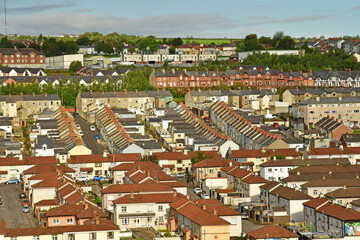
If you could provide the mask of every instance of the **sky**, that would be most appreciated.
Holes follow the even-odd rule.
[[[285,35],[296,37],[309,37],[318,36],[332,37],[349,35],[354,36],[359,35],[360,16],[360,0],[354,0],[249,0],[183,0],[179,1],[167,0],[21,0],[6,0],[8,33],[13,33],[24,35],[80,34],[86,32],[99,32],[105,34],[113,32],[138,35],[153,35],[158,37],[231,38],[242,38],[249,34],[255,33],[259,36],[271,36],[278,31],[283,31]],[[3,1],[0,1],[0,32],[4,34],[4,12]]]

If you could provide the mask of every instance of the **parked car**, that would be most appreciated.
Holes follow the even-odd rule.
[[[81,128],[81,127],[79,123],[76,124],[76,125],[79,131]]]
[[[203,199],[210,199],[210,196],[208,194],[204,193],[202,193],[200,197]]]
[[[94,176],[93,180],[95,181],[99,181],[103,179],[103,177],[101,176]]]
[[[27,206],[23,206],[22,208],[22,212],[25,213],[29,213],[30,211],[30,207],[26,205]]]
[[[29,200],[25,199],[22,201],[22,206],[30,206],[30,204]]]
[[[275,122],[271,125],[274,127],[279,127],[279,123]]]
[[[13,179],[15,180],[10,180],[5,182],[5,184],[18,184],[19,182],[19,180],[17,179]]]
[[[84,135],[82,130],[79,130],[79,135],[82,136]]]
[[[3,203],[1,197],[0,200],[0,205],[4,204]]]
[[[244,213],[241,213],[242,220],[243,219],[248,219],[248,214],[243,212]]]
[[[208,117],[204,117],[204,121],[207,123],[211,122],[210,121],[210,118]]]
[[[21,192],[19,196],[21,200],[22,199],[26,198],[26,195],[23,191],[22,194]]]
[[[91,180],[87,177],[79,177],[75,179],[78,181],[87,181]]]
[[[279,126],[279,130],[286,131],[290,130],[290,128],[283,125],[281,126]]]
[[[181,178],[185,177],[187,175],[184,173],[178,173],[176,176],[176,177]]]
[[[197,194],[201,193],[202,191],[202,189],[197,187],[197,188],[194,189],[194,193]]]
[[[99,134],[95,133],[97,134],[94,134],[94,138],[97,140],[100,140],[100,138]]]
[[[73,114],[75,115],[73,116],[78,118],[79,116],[80,115],[76,112]]]
[[[95,125],[91,125],[90,127],[90,131],[96,131],[96,129]]]

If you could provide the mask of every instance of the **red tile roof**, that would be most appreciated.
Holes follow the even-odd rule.
[[[60,180],[54,179],[56,180],[44,180],[38,183],[32,185],[31,188],[56,188],[60,187],[63,183],[61,179]]]
[[[270,181],[272,182],[269,182],[265,184],[260,186],[261,189],[270,190],[276,187],[282,186],[281,185],[280,183],[275,181]]]
[[[252,174],[242,179],[243,182],[247,183],[252,184],[267,183],[268,181],[262,177],[258,175],[256,175]]]
[[[132,162],[141,161],[141,154],[135,153],[126,153],[122,154],[115,154],[114,158],[112,154],[108,154],[107,157],[103,157],[103,155],[102,154],[88,155],[81,155],[71,156],[71,158],[67,160],[69,165],[70,164],[86,163],[107,162]]]
[[[75,170],[65,165],[52,165],[46,164],[48,165],[36,165],[28,169],[23,172],[25,174],[35,174],[47,172],[56,172],[57,170],[57,169],[65,173],[72,173],[76,172]]]
[[[227,163],[222,159],[205,159],[201,161],[194,164],[193,165],[194,168],[208,168],[219,167],[223,167],[227,165]]]
[[[337,155],[344,154],[342,155],[356,154],[360,154],[360,147],[343,147],[343,150],[340,150],[340,149],[336,147],[331,147],[333,148],[310,148],[308,152],[307,153],[308,156],[315,155],[326,155],[324,156],[331,155]]]
[[[215,210],[217,216],[240,216],[241,214],[241,213],[224,205],[206,205],[205,203],[206,207],[206,211],[213,212],[215,215]]]
[[[176,201],[180,198],[184,198],[185,196],[181,194],[177,193],[160,193],[158,194],[140,194],[126,195],[119,198],[113,201],[114,204],[120,204],[139,203],[171,203]]]
[[[226,193],[235,192],[235,190],[233,189],[218,189],[217,192],[220,193]]]
[[[326,203],[326,204],[317,209],[317,211],[326,215],[345,221],[345,220],[349,221],[350,220],[359,221],[360,219],[360,212],[357,211],[350,208],[348,208],[338,205],[339,204]]]
[[[270,190],[270,194],[278,196],[285,199],[292,200],[300,200],[313,199],[309,195],[300,191],[284,186],[280,186],[271,191]]]
[[[264,157],[271,157],[275,155],[282,155],[294,157],[298,157],[301,155],[294,149],[266,149],[264,150],[232,150],[230,154],[230,158],[245,158]]]
[[[249,236],[256,239],[263,239],[282,238],[296,238],[300,237],[296,234],[286,229],[279,226],[266,226],[248,233],[248,237]]]
[[[44,199],[46,200],[42,200],[34,204],[35,207],[48,206],[57,206],[59,205],[59,201],[56,199]]]
[[[115,171],[127,171],[132,169],[136,167],[134,163],[123,163],[121,164],[120,164],[110,169],[110,170]]]
[[[349,179],[325,179],[313,180],[306,183],[300,186],[305,187],[344,187],[342,186],[351,187],[360,187],[360,179],[358,178],[353,178]]]
[[[328,199],[324,198],[314,198],[316,199],[312,199],[302,204],[305,206],[310,207],[316,209],[321,206],[328,202]]]
[[[23,157],[23,160],[19,160],[19,158],[18,157],[4,158],[0,160],[0,166],[9,166],[28,165],[33,165],[52,164],[59,164],[59,160],[54,156],[50,156],[46,157]]]
[[[40,173],[32,176],[27,179],[30,180],[48,180],[59,179],[62,177],[57,174],[59,173],[53,172],[46,172],[44,173]]]
[[[115,184],[110,186],[106,188],[101,191],[103,194],[114,193],[128,193],[132,192],[135,193],[156,192],[173,192],[172,188],[164,184],[158,183],[150,183],[148,184]]]
[[[83,172],[92,172],[93,170],[93,168],[92,167],[89,167],[85,168],[80,168],[80,171]]]
[[[9,229],[9,227],[6,231],[5,237],[25,236],[48,235],[53,235],[65,233],[84,232],[108,231],[112,231],[119,230],[119,227],[114,225],[104,224],[99,225],[93,224],[91,225],[76,225],[68,226],[50,227],[46,227],[24,228],[17,228]]]
[[[182,152],[167,152],[157,153],[153,153],[153,155],[158,156],[159,160],[185,160],[190,159],[194,156],[198,154],[198,151],[188,151],[187,155]],[[220,158],[221,160],[221,155],[216,151],[203,151],[202,153],[206,156],[210,156],[213,158]]]
[[[360,189],[359,187],[349,188],[345,187],[347,188],[341,188],[325,194],[325,196],[332,199],[341,198],[360,198]]]
[[[349,165],[339,166],[335,165],[333,166],[303,166],[293,169],[289,171],[289,174],[297,174],[298,172],[301,174],[313,174],[320,173],[325,174],[332,173],[330,174],[345,173],[359,173],[360,171],[360,165]]]
[[[223,203],[218,200],[214,199],[191,199],[193,200],[189,200],[191,201],[195,204],[200,206],[203,205],[209,206],[212,205],[223,205]]]

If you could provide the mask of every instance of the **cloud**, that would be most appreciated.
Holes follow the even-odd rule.
[[[31,14],[41,12],[63,8],[72,7],[76,5],[73,3],[64,3],[62,4],[58,4],[38,5],[27,6],[17,7],[7,7],[7,13],[13,15],[27,14]]]
[[[281,19],[268,16],[251,16],[247,18],[250,19],[248,18],[255,20],[253,21],[249,21],[242,24],[240,25],[245,26],[252,26],[269,24],[280,23],[288,23],[305,22],[319,20],[332,18],[335,16],[333,15],[328,14],[330,15],[323,14],[325,15],[317,15],[300,16],[285,18]]]
[[[224,31],[233,29],[237,26],[230,19],[219,14],[201,14],[197,13],[187,14],[152,16],[137,18],[132,18],[97,15],[88,15],[77,12],[67,12],[63,13],[57,13],[49,15],[45,14],[38,14],[9,17],[8,23],[9,27],[9,32],[21,34],[31,34],[36,35],[40,33],[46,34],[73,33],[82,33],[88,31],[94,31],[106,33],[115,31],[121,33],[132,34],[164,36],[218,36]]]

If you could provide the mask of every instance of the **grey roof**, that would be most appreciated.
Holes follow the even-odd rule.
[[[147,150],[158,149],[162,149],[161,143],[160,142],[152,141],[138,141],[136,142],[135,143],[135,144],[143,149],[149,149]]]
[[[327,117],[323,117],[323,118],[319,120],[319,121],[315,123],[315,127],[317,128],[324,129],[326,131],[332,131],[336,129],[337,128],[343,124],[337,121]]]
[[[41,149],[44,144],[47,145],[47,148],[50,149],[54,148],[54,143],[52,138],[48,138],[47,136],[38,136],[37,138],[37,142],[35,146],[36,149]]]
[[[338,97],[323,97],[318,100],[320,101],[316,101],[316,98],[313,97],[309,99],[301,102],[300,101],[299,105],[318,104],[325,104],[342,103],[360,103],[360,98],[358,97],[342,97],[340,101]]]
[[[350,142],[356,143],[360,142],[360,134],[343,134],[342,137],[343,138],[345,142],[349,143]]]

